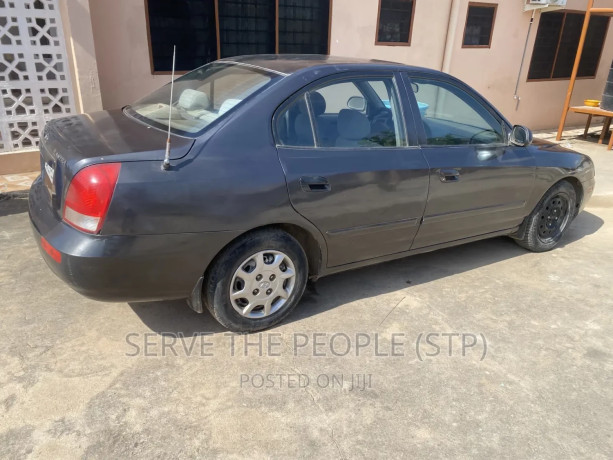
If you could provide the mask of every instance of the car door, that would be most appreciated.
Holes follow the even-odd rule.
[[[535,161],[528,148],[509,145],[507,140],[510,126],[486,101],[468,87],[456,81],[442,77],[433,78],[423,74],[414,74],[407,83],[415,117],[420,121],[422,151],[430,167],[430,184],[428,200],[422,224],[411,248],[416,249],[513,228],[518,225],[531,210],[525,208],[535,181]]]
[[[421,220],[426,202],[428,187],[428,166],[415,138],[412,143],[407,140],[407,126],[402,108],[408,105],[407,90],[398,91],[403,82],[391,73],[346,74],[321,80],[297,94],[278,110],[274,120],[276,142],[280,160],[284,170],[291,202],[296,210],[320,229],[326,240],[328,252],[327,265],[333,267],[409,250]]]

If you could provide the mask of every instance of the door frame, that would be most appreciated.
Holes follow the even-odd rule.
[[[357,147],[331,146],[324,146],[318,145],[318,138],[315,126],[314,113],[310,99],[305,97],[314,140],[313,146],[288,146],[280,143],[277,129],[280,117],[284,114],[287,108],[310,91],[332,84],[336,81],[343,82],[354,80],[375,80],[385,78],[392,78],[399,103],[398,112],[398,122],[405,141],[401,146],[384,146],[361,147],[357,150],[371,153],[380,151],[382,155],[398,155],[403,152],[412,151],[418,154],[423,165],[420,170],[429,173],[429,167],[420,146],[414,118],[404,80],[400,71],[396,69],[361,69],[337,73],[321,77],[299,88],[276,108],[272,117],[272,127],[273,141],[281,162],[282,151],[333,151],[338,156],[353,155]],[[401,253],[408,252],[421,223],[426,205],[429,182],[424,185],[424,198],[420,208],[419,215],[392,221],[384,221],[353,227],[344,228],[333,231],[321,227],[299,211],[291,197],[294,180],[289,181],[287,168],[282,165],[286,178],[286,184],[292,205],[295,211],[315,225],[325,237],[328,254],[326,268],[331,270],[335,267],[364,263],[368,260],[388,256],[388,253],[359,260],[330,265],[330,238],[345,233],[360,231],[379,231],[384,227],[412,226],[416,229],[408,244],[397,251]],[[335,184],[330,183],[332,190]],[[399,166],[399,170],[405,170]]]
[[[457,166],[451,164],[442,166],[435,163],[427,153],[442,149],[451,151],[472,149],[475,154],[481,149],[486,150],[494,149],[502,151],[500,155],[505,155],[509,149],[524,149],[529,153],[528,147],[517,147],[510,144],[509,139],[511,131],[511,125],[501,113],[476,91],[466,84],[451,76],[440,73],[434,73],[418,71],[408,71],[403,73],[408,94],[410,100],[414,119],[419,119],[417,125],[420,141],[420,146],[430,167],[430,187],[428,199],[422,220],[422,224],[414,241],[414,245],[420,241],[421,232],[427,233],[429,224],[442,220],[443,216],[456,216],[456,219],[463,216],[476,215],[494,211],[498,206],[490,206],[470,208],[463,210],[447,212],[443,215],[435,214],[428,214],[431,210],[431,197],[436,194],[436,188],[433,183],[437,171],[443,171],[447,168],[453,168]],[[415,77],[435,83],[442,83],[453,87],[471,97],[495,119],[501,126],[504,141],[490,144],[431,145],[427,145],[427,136],[422,117],[420,113],[416,97],[411,86]],[[456,244],[469,239],[480,239],[487,232],[467,235],[454,239],[443,240],[423,246],[412,246],[412,250],[416,251]],[[488,233],[495,233],[504,232],[509,229],[495,228]],[[509,211],[519,209],[516,203],[509,203]],[[535,167],[533,155],[529,154],[532,162],[531,168]],[[504,207],[500,205],[500,211],[505,211]],[[448,186],[453,187],[453,183]]]

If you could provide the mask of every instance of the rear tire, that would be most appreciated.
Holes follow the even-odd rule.
[[[242,333],[259,331],[277,324],[287,317],[300,301],[306,285],[308,274],[308,262],[304,250],[295,238],[280,229],[265,229],[248,234],[240,238],[223,251],[208,272],[203,287],[203,296],[205,304],[215,319],[226,328],[234,332]]]
[[[575,188],[568,181],[561,181],[549,189],[526,220],[523,236],[515,241],[524,248],[534,252],[544,252],[555,248],[575,216],[577,198]]]

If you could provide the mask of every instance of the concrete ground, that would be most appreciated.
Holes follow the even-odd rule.
[[[572,139],[565,141],[594,157],[598,172],[596,196],[571,227],[559,248],[544,254],[529,253],[502,237],[324,278],[311,288],[287,322],[265,333],[246,336],[227,335],[208,314],[196,315],[181,301],[143,304],[101,303],[85,299],[58,280],[43,263],[30,233],[24,195],[0,200],[0,458],[99,458],[240,457],[419,458],[613,458],[613,313],[611,244],[613,240],[613,154],[601,146]]]
[[[15,174],[0,175],[0,194],[4,193],[4,194],[17,191],[29,189],[34,179],[39,175],[40,175],[40,171],[36,171],[34,172],[30,172]]]

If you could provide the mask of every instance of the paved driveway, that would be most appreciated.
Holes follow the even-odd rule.
[[[226,334],[207,314],[197,316],[181,301],[144,304],[101,303],[82,298],[53,276],[40,257],[30,233],[24,198],[0,201],[0,457],[166,458],[191,456],[377,458],[411,457],[613,458],[613,317],[611,244],[613,240],[613,178],[599,172],[596,203],[577,218],[559,249],[545,254],[527,253],[506,238],[493,239],[320,279],[287,322],[265,333],[245,336]],[[599,171],[610,171],[613,155],[599,147],[594,155]]]

